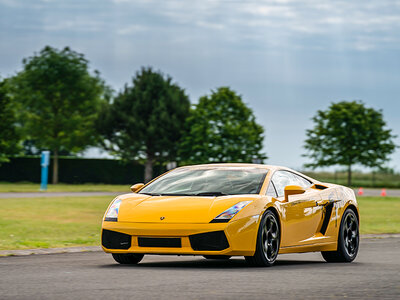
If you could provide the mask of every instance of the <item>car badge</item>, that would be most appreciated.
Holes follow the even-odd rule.
[[[164,220],[165,218],[163,215],[161,218],[160,216],[160,220]]]

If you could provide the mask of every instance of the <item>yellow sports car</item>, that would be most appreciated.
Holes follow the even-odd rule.
[[[145,254],[201,255],[208,259],[227,259],[233,256],[244,256],[248,264],[260,266],[270,266],[274,264],[278,254],[321,251],[323,258],[329,262],[350,262],[355,259],[359,246],[359,218],[358,205],[353,191],[349,188],[333,184],[320,182],[290,169],[277,166],[250,164],[209,164],[181,167],[170,171],[146,184],[136,184],[131,187],[132,193],[121,195],[113,200],[105,213],[102,225],[102,247],[105,252],[110,253],[117,262],[123,264],[138,264]]]

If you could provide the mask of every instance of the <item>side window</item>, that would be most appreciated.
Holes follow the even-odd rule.
[[[304,178],[296,174],[292,173],[292,175],[294,179],[296,182],[295,184],[300,186],[306,189],[307,187],[308,189],[311,185],[311,182]]]
[[[272,179],[272,181],[276,189],[276,191],[278,195],[278,197],[280,197],[284,195],[284,188],[288,185],[292,185],[294,180],[293,179],[290,172],[284,171],[276,171],[273,176]]]
[[[270,181],[267,191],[266,195],[268,196],[277,197],[277,194],[273,185],[273,183],[274,182]]]
[[[280,197],[284,195],[284,188],[288,185],[297,185],[306,188],[310,187],[311,183],[306,179],[298,175],[288,171],[276,171],[273,176],[271,181],[272,181],[275,187],[275,188],[279,198]],[[268,191],[270,188],[269,186]]]

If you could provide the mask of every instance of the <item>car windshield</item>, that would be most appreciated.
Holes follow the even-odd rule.
[[[174,170],[160,177],[142,189],[139,193],[153,195],[166,195],[199,196],[216,196],[246,194],[258,194],[260,190],[268,170],[259,168],[246,167],[236,168],[231,167],[223,168],[220,167],[216,168],[201,168],[197,169],[187,168],[182,168]]]

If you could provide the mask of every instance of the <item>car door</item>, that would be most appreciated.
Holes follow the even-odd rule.
[[[281,200],[282,222],[281,221],[282,226],[281,247],[297,246],[311,244],[308,240],[314,236],[319,228],[322,218],[322,210],[320,206],[317,206],[317,201],[321,200],[318,190],[311,189],[311,182],[300,176],[291,172],[281,170],[274,173],[272,180],[278,195],[278,200]],[[288,202],[284,202],[284,188],[288,185],[296,185],[301,186],[306,189],[305,193],[296,195],[291,195]]]

